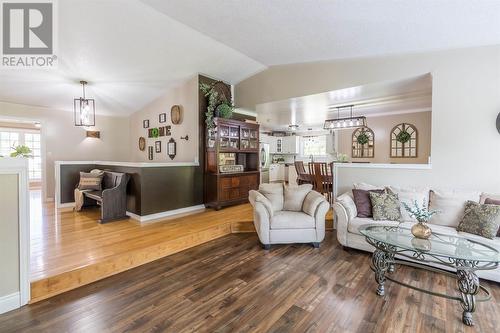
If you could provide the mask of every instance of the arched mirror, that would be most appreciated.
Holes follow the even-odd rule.
[[[374,134],[372,130],[367,127],[360,127],[355,130],[352,135],[352,158],[374,158]]]
[[[411,124],[407,123],[402,123],[397,125],[392,129],[390,138],[391,142],[390,147],[391,147],[390,158],[414,158],[418,156],[418,132],[415,126]]]

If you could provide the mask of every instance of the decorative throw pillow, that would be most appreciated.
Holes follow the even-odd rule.
[[[472,201],[466,201],[464,215],[457,228],[457,231],[460,231],[478,235],[490,239],[494,239],[497,234],[500,224],[500,205],[482,204]]]
[[[334,200],[343,206],[343,207],[346,211],[349,220],[357,216],[357,211],[356,206],[352,198],[349,193],[344,193]]]
[[[401,204],[401,209],[400,207],[402,217],[401,222],[417,222],[416,218],[412,217],[403,205],[403,202],[413,207],[415,200],[419,206],[429,207],[429,188],[411,188],[392,186],[387,187],[394,193],[396,193]]]
[[[500,206],[500,199],[496,200],[497,199],[486,198],[484,202],[485,204],[489,204],[496,205]],[[499,229],[496,236],[499,237],[500,237],[500,227]]]
[[[295,211],[299,212],[302,211],[303,202],[308,193],[312,190],[312,184],[304,184],[299,186],[285,186],[284,191],[284,206],[283,210],[290,211]]]
[[[265,184],[260,184],[259,188],[259,192],[265,196],[271,203],[273,207],[274,212],[283,210],[283,201],[284,203],[283,194],[283,184],[279,183],[268,183],[270,184],[263,183]]]
[[[373,219],[376,220],[401,221],[401,216],[400,203],[397,195],[391,191],[387,191],[380,194],[379,193],[369,192],[370,197],[373,209]]]
[[[102,184],[101,186],[104,173],[92,173],[80,172],[80,180],[78,188],[80,190],[98,190],[98,191],[102,190]]]
[[[353,189],[352,191],[353,195],[353,199],[356,206],[357,212],[357,217],[365,218],[369,218],[373,216],[372,211],[372,205],[369,193],[371,192],[380,194],[385,192],[382,190],[369,190]]]
[[[456,228],[458,225],[463,215],[465,204],[468,201],[479,202],[480,192],[456,190],[438,190],[434,189],[430,191],[430,198],[429,209],[439,211],[439,214],[435,214],[431,219],[429,223],[433,224],[452,227]]]

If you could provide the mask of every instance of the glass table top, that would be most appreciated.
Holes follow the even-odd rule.
[[[447,235],[433,232],[430,238],[427,240],[418,239],[413,236],[409,228],[401,227],[394,227],[375,225],[360,226],[360,233],[370,239],[394,246],[398,249],[404,249],[423,253],[427,253],[441,257],[497,263],[500,262],[500,256],[498,251],[491,246],[456,235]]]

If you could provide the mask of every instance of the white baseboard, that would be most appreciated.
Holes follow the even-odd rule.
[[[16,293],[11,294],[0,297],[0,314],[19,308],[21,305],[20,292],[16,292]]]
[[[145,222],[159,219],[169,217],[175,215],[201,210],[205,208],[206,207],[202,204],[203,205],[199,205],[181,208],[177,209],[153,214],[141,216],[127,211],[126,214],[132,218],[140,222]]]
[[[206,208],[203,204],[201,205],[191,206],[168,211],[141,216],[131,212],[127,211],[126,215],[140,222],[145,222],[159,219],[169,217],[175,215],[192,212]],[[70,202],[68,203],[60,204],[57,209],[69,209],[75,207],[75,202]]]

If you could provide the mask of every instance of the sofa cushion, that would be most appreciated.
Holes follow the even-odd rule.
[[[480,202],[481,204],[485,203],[486,198],[487,199],[493,200],[500,201],[500,194],[485,193],[481,193],[480,198],[479,204]]]
[[[387,192],[379,193],[369,192],[369,193],[373,208],[373,220],[382,220],[401,221],[401,212],[400,203],[397,194],[390,191],[385,191]]]
[[[480,196],[480,192],[470,191],[444,190],[430,190],[430,198],[429,209],[439,211],[439,213],[433,216],[430,221],[431,224],[443,225],[446,226],[457,227],[463,215],[465,207],[465,204],[468,200],[478,202]]]
[[[352,191],[353,195],[353,199],[356,206],[357,213],[357,217],[366,218],[373,216],[372,209],[371,199],[369,194],[370,192],[379,193],[379,194],[384,192],[384,190],[369,190],[353,189]]]
[[[500,224],[500,205],[480,204],[473,201],[467,201],[463,217],[457,228],[457,231],[465,232],[485,237],[493,240],[497,234]]]
[[[347,214],[349,219],[351,219],[357,216],[357,209],[353,200],[352,195],[351,193],[344,193],[335,199],[335,201],[342,205],[346,211]]]
[[[354,189],[358,189],[367,191],[372,190],[382,190],[386,187],[384,186],[377,186],[365,183],[354,183],[353,185]]]
[[[284,191],[284,203],[283,210],[290,211],[294,211],[298,212],[302,211],[303,204],[304,200],[307,195],[312,189],[312,184],[304,184],[299,186],[285,186]]]
[[[408,188],[392,186],[387,187],[394,193],[398,195],[399,200],[401,204],[401,211],[402,221],[407,222],[418,222],[414,217],[410,216],[409,212],[406,210],[402,204],[403,202],[409,205],[409,206],[413,206],[414,202],[416,201],[418,205],[422,207],[428,208],[429,204],[429,188],[424,188],[420,189],[416,188]]]
[[[283,185],[280,183],[263,183],[265,184],[260,184],[259,188],[259,192],[262,194],[270,201],[273,208],[274,212],[283,210],[284,201],[283,194]]]
[[[359,231],[362,226],[369,224],[373,224],[385,226],[398,226],[400,222],[394,221],[383,220],[379,221],[375,221],[371,218],[367,218],[355,217],[349,221],[348,226],[348,232],[356,234],[361,235],[360,231]]]
[[[489,239],[481,236],[468,233],[464,232],[458,232],[457,235],[473,241],[481,243],[494,248],[500,252],[500,237],[496,237],[493,239]]]
[[[270,229],[304,229],[315,228],[315,221],[313,217],[307,214],[302,212],[288,211],[281,211],[275,213],[271,220]]]

